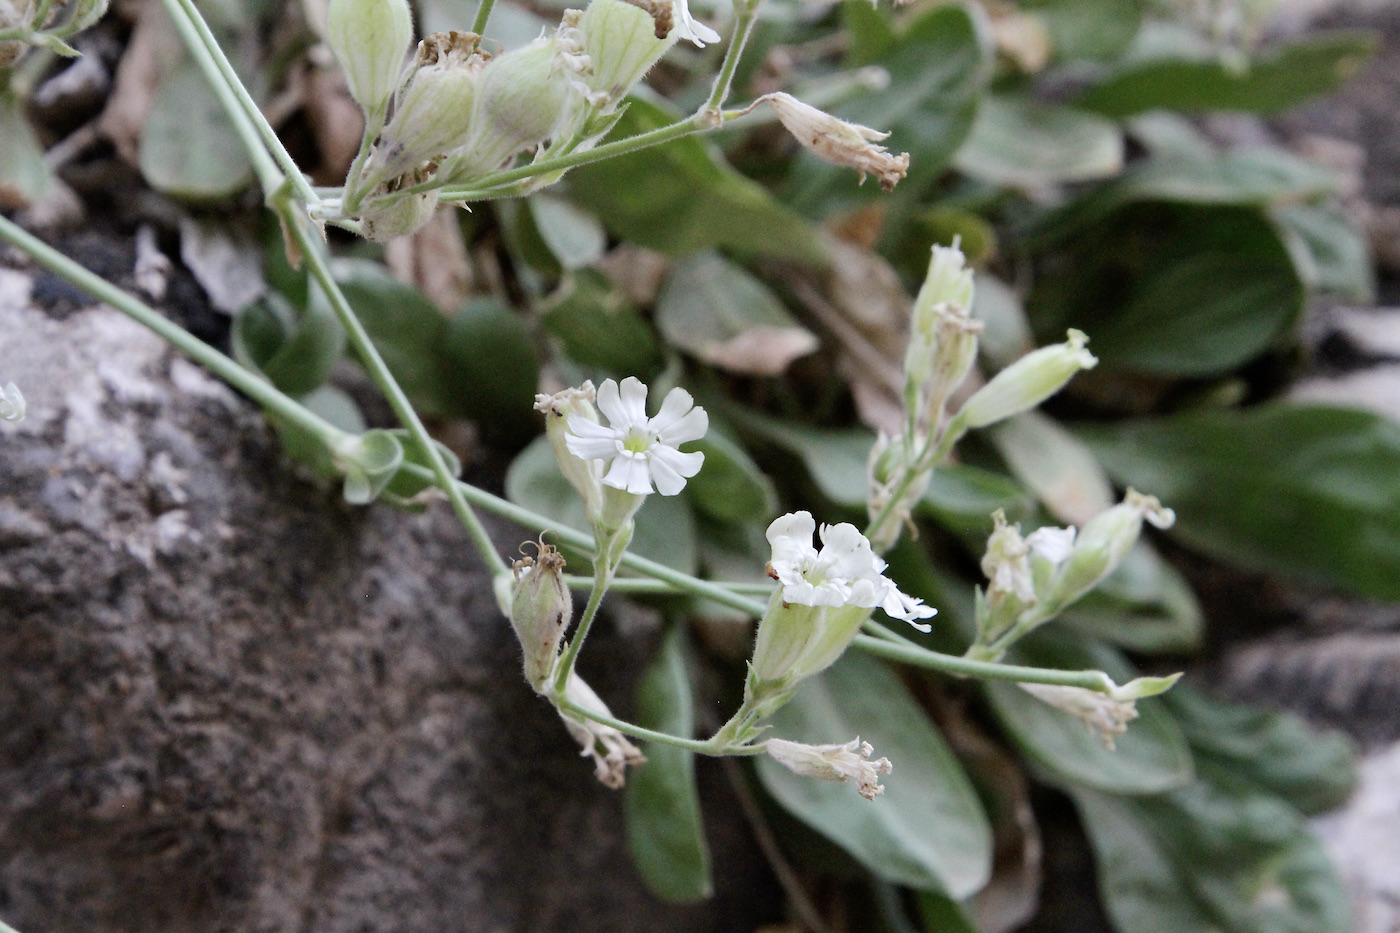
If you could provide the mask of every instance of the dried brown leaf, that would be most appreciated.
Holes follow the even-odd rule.
[[[452,313],[472,294],[474,282],[473,273],[455,208],[444,208],[437,211],[427,225],[410,235],[395,238],[386,244],[385,257],[390,269],[399,280],[420,290],[445,313]]]

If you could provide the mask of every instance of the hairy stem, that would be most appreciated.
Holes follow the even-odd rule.
[[[594,712],[568,700],[560,694],[552,699],[558,708],[610,727],[635,738],[663,743],[694,752],[714,756],[720,754],[706,741],[684,738],[651,730],[625,722],[614,717]],[[728,755],[752,755],[761,754],[764,750],[762,746],[747,746],[741,749],[732,749],[722,753]]]

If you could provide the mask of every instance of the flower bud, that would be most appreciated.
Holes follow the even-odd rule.
[[[869,540],[875,553],[885,553],[894,545],[917,504],[926,492],[931,478],[932,468],[920,469],[914,461],[918,451],[909,450],[909,436],[905,434],[892,438],[881,432],[872,448],[867,465],[867,512],[873,523],[869,530]],[[899,501],[891,504],[890,500],[902,486]]]
[[[1093,368],[1098,361],[1085,347],[1088,338],[1081,331],[1070,329],[1066,342],[1038,349],[1021,358],[999,373],[968,400],[958,414],[966,428],[977,428],[992,424],[1033,408],[1057,392],[1080,370]]]
[[[605,96],[609,106],[621,100],[675,41],[672,32],[673,9],[669,0],[592,0],[579,22],[584,50],[592,64],[592,74],[584,79],[590,89]]]
[[[876,143],[890,135],[861,125],[846,122],[800,101],[785,93],[777,92],[759,97],[749,109],[765,102],[772,106],[781,123],[804,147],[826,161],[856,169],[863,184],[867,173],[875,173],[883,190],[890,192],[907,172],[909,161],[907,152],[895,157]]]
[[[568,422],[571,417],[585,419],[596,423],[600,420],[593,404],[596,395],[592,381],[586,381],[578,388],[568,388],[557,393],[536,395],[534,409],[545,414],[546,436],[562,474],[580,495],[590,522],[595,522],[602,512],[602,461],[583,459],[573,454],[567,447]]]
[[[1139,714],[1135,706],[1135,700],[1160,694],[1174,686],[1181,674],[1171,676],[1138,678],[1122,686],[1114,686],[1106,693],[1078,687],[1029,683],[1017,684],[1021,689],[1048,705],[1081,719],[1109,750],[1115,749],[1115,738],[1126,731],[1128,723],[1137,718]]]
[[[508,616],[523,648],[525,680],[538,692],[544,693],[553,677],[561,643],[572,617],[572,598],[563,579],[565,561],[556,548],[540,541],[537,558],[525,557],[515,562],[512,569],[513,582]]]
[[[963,254],[957,246],[949,248],[935,245],[925,282],[917,297],[911,320],[910,341],[905,360],[905,406],[915,424],[924,425],[929,419],[940,420],[947,399],[965,380],[976,359],[982,322],[970,318],[973,284],[971,270],[965,269]]]
[[[763,684],[782,685],[783,689],[824,670],[838,659],[872,613],[871,609],[854,606],[811,606],[783,602],[780,595],[776,594],[759,626],[751,667],[754,677]]]
[[[423,162],[440,157],[462,144],[471,130],[473,109],[479,79],[488,58],[477,49],[480,37],[473,33],[454,31],[432,35],[420,42],[412,72],[397,97],[394,117],[384,131],[376,157],[384,166],[384,175],[392,178]]]
[[[1139,537],[1144,519],[1160,529],[1170,528],[1175,520],[1175,512],[1162,506],[1156,497],[1143,495],[1129,488],[1123,502],[1099,514],[1083,526],[1071,552],[1064,561],[1049,598],[1056,607],[1064,607],[1081,597],[1119,566]]]
[[[34,13],[32,0],[22,0],[17,4],[11,0],[0,0],[0,31],[22,26],[29,26]],[[0,67],[6,67],[15,63],[28,50],[28,44],[19,38],[0,42]]]
[[[342,68],[351,94],[367,114],[382,113],[398,84],[406,51],[412,39],[412,16],[406,0],[330,0],[326,23],[326,40]]]
[[[569,732],[582,747],[582,756],[594,758],[595,774],[599,781],[611,789],[619,789],[624,786],[626,767],[640,765],[646,762],[645,756],[617,729],[565,710],[559,711]],[[612,717],[609,708],[585,682],[575,674],[571,676],[565,690],[565,699],[595,714]]]
[[[438,204],[438,190],[432,190],[424,193],[413,195],[400,195],[384,194],[372,196],[363,203],[359,212],[364,236],[371,241],[381,242],[415,232],[431,221]]]
[[[539,144],[554,134],[577,96],[573,83],[578,80],[586,63],[571,41],[561,41],[557,36],[540,39],[491,60],[480,73],[471,120],[471,131],[454,158],[450,175],[454,182],[465,182],[495,170],[514,155]]]
[[[778,739],[769,739],[763,747],[770,756],[796,774],[827,781],[855,783],[859,794],[867,800],[873,800],[885,791],[879,783],[879,775],[892,773],[892,763],[886,758],[869,761],[874,748],[868,743],[862,743],[858,737],[845,745],[809,745]]]
[[[12,381],[0,389],[0,420],[15,422],[23,420],[26,413],[26,401],[18,388]]]

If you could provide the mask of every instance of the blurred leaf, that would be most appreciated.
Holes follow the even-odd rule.
[[[986,681],[981,685],[997,718],[1024,755],[1060,783],[1122,794],[1152,794],[1184,786],[1192,779],[1192,759],[1185,739],[1165,707],[1155,698],[1138,702],[1139,715],[1116,740],[1116,750],[1109,750],[1084,722],[1036,699],[1014,683]],[[1071,670],[1099,669],[1123,684],[1137,674],[1119,653],[1105,645],[1075,637],[1061,630],[1052,634],[1042,631],[1021,641],[1006,658],[1006,663]]]
[[[687,258],[677,264],[660,292],[655,311],[658,328],[669,343],[710,364],[729,371],[768,376],[781,374],[794,359],[811,353],[818,347],[817,337],[797,323],[780,302],[761,282],[737,265],[710,251]]]
[[[1178,521],[1169,534],[1225,562],[1338,587],[1382,599],[1400,599],[1400,425],[1378,415],[1346,408],[1275,403],[1244,410],[1214,410],[1106,427],[1082,428],[1080,433],[1119,482],[1153,494],[1177,511]]]
[[[564,270],[575,270],[591,266],[601,258],[607,246],[607,233],[595,216],[578,208],[565,198],[546,193],[537,193],[526,200],[535,225],[541,237]]]
[[[417,290],[400,282],[380,263],[357,259],[338,259],[333,261],[333,273],[356,315],[370,335],[392,374],[414,403],[430,414],[464,414],[453,407],[453,390],[441,355],[447,323],[436,307]]]
[[[999,509],[1005,512],[1009,520],[1015,521],[1029,513],[1032,507],[1032,497],[1025,488],[1011,478],[966,464],[954,463],[936,467],[931,476],[929,486],[918,507],[918,513],[932,518],[945,528],[961,534],[981,537],[991,532],[992,526],[991,514]]]
[[[1271,209],[1270,215],[1280,228],[1301,279],[1313,290],[1368,305],[1375,302],[1375,281],[1369,241],[1351,226],[1339,211],[1325,207],[1303,204],[1277,206]]]
[[[629,375],[647,376],[661,366],[661,357],[652,330],[634,306],[600,274],[592,270],[582,270],[567,278],[544,305],[542,319],[545,329],[562,343],[567,356],[576,363],[620,378]]]
[[[1322,849],[1295,810],[1274,796],[1234,793],[1200,779],[1188,787],[1160,797],[1115,797],[1079,788],[1071,791],[1095,852],[1100,893],[1116,928],[1123,933],[1344,933],[1351,929],[1347,893]]]
[[[505,481],[506,496],[511,501],[591,535],[582,502],[560,472],[546,438],[540,436],[523,449],[508,469]],[[686,573],[694,573],[698,564],[695,521],[689,504],[683,496],[649,495],[635,518],[636,524],[630,550]],[[573,564],[581,560],[578,551],[566,545],[560,545]]]
[[[713,424],[708,434],[694,445],[694,449],[704,453],[705,458],[702,470],[687,483],[686,494],[697,511],[718,521],[736,524],[758,522],[767,523],[778,511],[778,497],[772,482],[752,460],[744,449],[715,429]]]
[[[1207,162],[1216,158],[1218,152],[1216,146],[1192,120],[1180,114],[1168,111],[1149,111],[1130,118],[1125,121],[1128,134],[1146,149],[1153,158],[1168,162],[1175,160],[1190,162]]]
[[[1034,12],[1046,26],[1052,39],[1054,58],[1059,61],[1078,59],[1111,59],[1122,55],[1130,45],[1141,24],[1143,12],[1143,0],[1030,0],[1021,4],[1024,9]]]
[[[1004,368],[1021,356],[1036,348],[1036,344],[1019,295],[1005,282],[988,274],[977,272],[971,315],[985,325],[979,340],[979,354],[995,371]]]
[[[980,933],[979,929],[972,921],[959,903],[941,894],[926,892],[918,892],[916,899],[923,930],[929,933]]]
[[[1351,77],[1375,51],[1378,39],[1370,33],[1333,32],[1264,50],[1249,61],[1236,63],[1219,58],[1145,60],[1128,63],[1079,98],[1076,105],[1117,118],[1156,109],[1196,112],[1216,110],[1238,110],[1269,114],[1288,109],[1313,96],[1329,92]]]
[[[646,744],[647,763],[631,772],[622,798],[632,857],[648,888],[664,901],[684,904],[695,903],[713,895],[709,850],[705,838],[694,768],[694,752],[654,742]],[[638,685],[636,723],[642,727],[688,738],[694,734],[693,700],[687,671],[684,625],[676,624],[667,632],[656,655]]]
[[[314,288],[304,309],[296,308],[278,293],[270,293],[242,310],[234,320],[232,338],[234,355],[243,363],[263,373],[278,389],[292,396],[302,396],[312,392],[326,381],[344,352],[345,338],[343,330],[320,289]]]
[[[1213,780],[1226,786],[1245,785],[1250,791],[1280,796],[1304,814],[1314,815],[1344,804],[1357,782],[1357,748],[1341,731],[1316,729],[1294,715],[1222,700],[1180,684],[1165,696],[1165,701],[1191,743],[1198,766],[1213,773]]]
[[[673,255],[714,247],[813,265],[826,264],[826,249],[816,229],[775,201],[763,187],[732,169],[709,141],[693,136],[575,169],[568,175],[572,199],[594,211],[617,237]],[[682,117],[668,104],[633,96],[625,113],[608,138],[614,140],[669,125]]]
[[[477,298],[468,301],[448,322],[441,347],[453,391],[451,411],[471,418],[490,435],[515,440],[531,436],[539,430],[538,417],[533,411],[534,398],[538,388],[540,362],[527,326],[519,315],[493,299]]]
[[[1249,208],[1164,206],[1128,207],[1073,241],[1070,251],[1040,277],[1028,303],[1038,333],[1047,340],[1074,326],[1088,333],[1103,369],[1180,376],[1204,376],[1225,372],[1263,353],[1301,314],[1306,293],[1275,227],[1258,212]]]
[[[846,63],[850,67],[879,64],[898,40],[893,18],[877,7],[862,0],[847,0],[841,4],[842,25],[850,40]]]
[[[44,161],[44,151],[25,118],[22,105],[8,89],[0,87],[0,208],[13,209],[28,205],[48,195],[53,188],[53,179]]]
[[[1008,95],[994,95],[983,99],[971,131],[953,159],[954,168],[970,176],[1001,185],[1032,187],[1110,177],[1123,169],[1124,143],[1122,132],[1115,123],[1097,115]]]
[[[1199,649],[1203,628],[1203,615],[1190,584],[1146,542],[1140,540],[1128,554],[1123,563],[1093,591],[1070,608],[1063,616],[1063,622],[1078,632],[1098,638],[1128,650],[1145,653],[1182,653]]]
[[[958,4],[939,5],[917,17],[887,48],[875,32],[868,33],[858,50],[861,64],[876,62],[889,71],[891,79],[886,89],[862,96],[835,109],[836,116],[891,133],[882,144],[892,152],[910,153],[909,175],[901,184],[904,189],[919,189],[942,173],[973,125],[980,93],[988,80],[992,58],[990,43],[979,26],[978,15]],[[805,152],[796,160],[789,184],[789,200],[806,213],[821,217],[855,199],[871,200],[883,197],[876,188],[858,195],[851,170],[826,163]]]
[[[1112,485],[1091,450],[1059,423],[1035,410],[997,423],[988,430],[992,442],[1015,476],[1035,493],[1050,512],[1064,523],[1082,525],[1114,504],[1116,499]]]
[[[160,86],[139,138],[139,165],[143,176],[152,187],[164,193],[194,200],[212,200],[222,198],[242,190],[252,179],[252,167],[240,138],[198,66],[187,58],[161,79]]]
[[[894,763],[895,771],[883,779],[885,793],[873,801],[862,801],[851,786],[800,777],[765,755],[757,761],[757,771],[766,790],[795,816],[848,851],[879,878],[913,888],[941,892],[959,900],[979,890],[991,875],[991,838],[988,822],[970,782],[922,709],[893,672],[878,660],[851,650],[832,667],[803,685],[793,700],[773,718],[773,736],[814,744],[847,742],[858,735]]]

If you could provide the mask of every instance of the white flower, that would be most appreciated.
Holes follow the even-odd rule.
[[[677,495],[684,487],[685,480],[696,475],[704,462],[701,452],[682,453],[678,448],[680,444],[702,438],[708,427],[708,417],[704,409],[693,405],[693,396],[679,387],[671,389],[655,417],[647,418],[645,405],[649,388],[634,377],[627,377],[620,385],[610,378],[597,389],[597,407],[609,422],[605,426],[580,413],[569,414],[565,440],[568,450],[579,459],[610,461],[610,466],[602,481],[607,485],[638,496],[653,492],[652,483],[663,496]]]
[[[997,606],[1008,595],[1014,596],[1020,603],[1029,604],[1035,600],[1034,582],[1029,561],[1030,549],[1028,543],[1020,534],[1019,525],[1008,525],[1003,511],[999,509],[993,515],[994,529],[988,539],[986,552],[981,562],[981,568],[989,580],[988,602]]]
[[[706,43],[720,42],[721,36],[712,29],[694,19],[689,11],[687,0],[674,0],[673,9],[678,22],[674,30],[675,39],[685,39],[691,41],[698,47],[704,47]]]
[[[926,632],[930,626],[918,624],[916,620],[933,616],[937,611],[900,592],[883,574],[887,564],[874,553],[868,540],[851,524],[823,525],[820,534],[823,546],[819,553],[811,544],[816,522],[808,511],[800,511],[779,517],[767,529],[766,536],[772,548],[772,558],[768,565],[769,575],[781,583],[783,602],[812,606],[882,608],[890,617],[904,620]]]
[[[1056,566],[1066,559],[1072,552],[1077,530],[1073,527],[1062,528],[1047,526],[1036,530],[1026,537],[1025,544],[1033,555],[1041,558]]]
[[[596,778],[606,786],[615,790],[624,787],[626,768],[638,766],[646,762],[646,757],[617,729],[573,712],[560,710],[566,728],[582,748],[581,757],[590,757],[594,760]],[[611,716],[609,708],[581,678],[573,674],[565,687],[565,699],[598,715]]]
[[[877,143],[887,138],[890,134],[865,126],[844,121],[782,92],[773,92],[756,99],[745,112],[765,103],[771,106],[786,130],[804,147],[823,160],[858,170],[862,184],[868,172],[875,174],[883,190],[889,193],[908,171],[909,153],[894,155]]]
[[[854,783],[861,796],[871,801],[885,791],[879,783],[879,775],[892,773],[892,765],[888,758],[880,758],[874,761],[868,760],[873,751],[873,747],[857,738],[843,745],[825,745],[815,746],[778,739],[769,739],[764,746],[767,753],[794,773],[829,781]]]
[[[26,401],[18,388],[12,381],[0,389],[0,420],[17,422],[24,419],[26,411]]]

